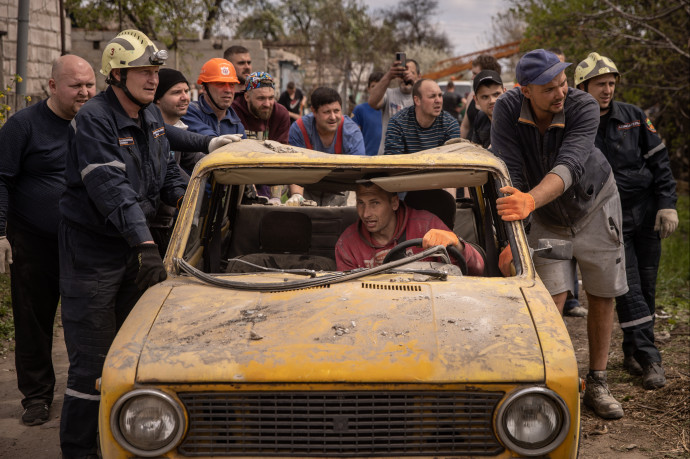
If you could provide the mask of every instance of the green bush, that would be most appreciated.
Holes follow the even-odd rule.
[[[690,196],[679,196],[677,207],[680,223],[678,228],[672,236],[662,241],[662,254],[658,276],[656,296],[657,300],[657,311],[662,308],[666,313],[686,319],[690,311]]]

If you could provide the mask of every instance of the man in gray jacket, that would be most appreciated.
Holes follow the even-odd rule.
[[[598,104],[588,93],[568,87],[564,70],[570,64],[561,62],[555,54],[538,48],[523,56],[516,67],[516,75],[520,87],[507,92],[498,99],[494,108],[491,136],[492,151],[504,160],[509,170],[514,187],[504,187],[499,190],[507,196],[497,199],[497,211],[504,221],[525,220],[531,247],[541,238],[553,238],[572,241],[574,257],[579,265],[589,304],[588,327],[590,370],[587,375],[584,403],[602,418],[615,419],[623,416],[623,409],[607,389],[606,372],[613,322],[614,298],[628,291],[625,270],[620,199],[610,165],[594,143],[599,122]],[[534,261],[536,269],[558,308],[562,313],[568,291],[573,292],[574,260],[552,260],[536,257]],[[509,245],[501,255],[499,263],[504,274],[513,258]]]

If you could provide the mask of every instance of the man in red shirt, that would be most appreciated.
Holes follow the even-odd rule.
[[[423,237],[423,248],[410,248],[407,253],[417,253],[423,250],[437,245],[456,246],[466,260],[469,275],[482,275],[484,268],[483,259],[472,246],[462,241],[435,215],[427,211],[413,209],[400,202],[397,193],[389,193],[370,181],[357,185],[356,194],[356,204],[360,220],[347,228],[336,243],[335,251],[337,267],[340,272],[363,267],[369,268],[380,265],[388,252],[400,242]]]

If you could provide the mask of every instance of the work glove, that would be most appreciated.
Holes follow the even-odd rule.
[[[524,193],[513,187],[506,186],[500,189],[499,191],[510,196],[498,198],[496,207],[499,214],[504,221],[511,221],[522,220],[528,217],[531,212],[535,210],[536,205],[533,196],[528,193]]]
[[[459,240],[457,236],[453,232],[445,230],[439,229],[431,229],[423,236],[423,248],[425,249],[436,246],[441,245],[445,247],[448,246],[459,246]]]
[[[498,266],[500,270],[504,277],[508,277],[516,275],[515,267],[513,261],[513,257],[510,245],[507,245],[502,251],[499,256],[499,261]]]
[[[139,290],[144,290],[166,279],[167,275],[157,245],[153,243],[144,243],[134,247],[135,251],[131,268],[136,269],[137,273],[135,282]]]
[[[0,273],[8,273],[10,269],[9,265],[13,263],[12,253],[12,249],[10,244],[6,236],[2,236],[0,239]]]
[[[301,205],[304,201],[304,197],[300,194],[296,193],[289,197],[285,204],[288,206],[301,206]]]
[[[659,209],[656,215],[654,229],[654,231],[659,231],[661,238],[666,238],[670,236],[676,229],[678,225],[679,221],[676,209]]]
[[[238,142],[243,139],[241,134],[228,134],[212,138],[208,146],[208,151],[210,153],[219,148],[227,144],[234,142]]]

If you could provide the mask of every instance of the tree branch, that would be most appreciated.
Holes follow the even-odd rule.
[[[645,28],[654,32],[663,38],[670,46],[673,49],[687,59],[690,59],[690,54],[681,49],[666,35],[659,30],[648,23],[647,21],[654,20],[649,18],[642,18],[642,19],[624,12],[618,7],[614,5],[608,0],[602,0],[613,9],[618,12],[621,17],[630,21],[638,24]],[[673,9],[674,11],[682,7],[679,6]]]

